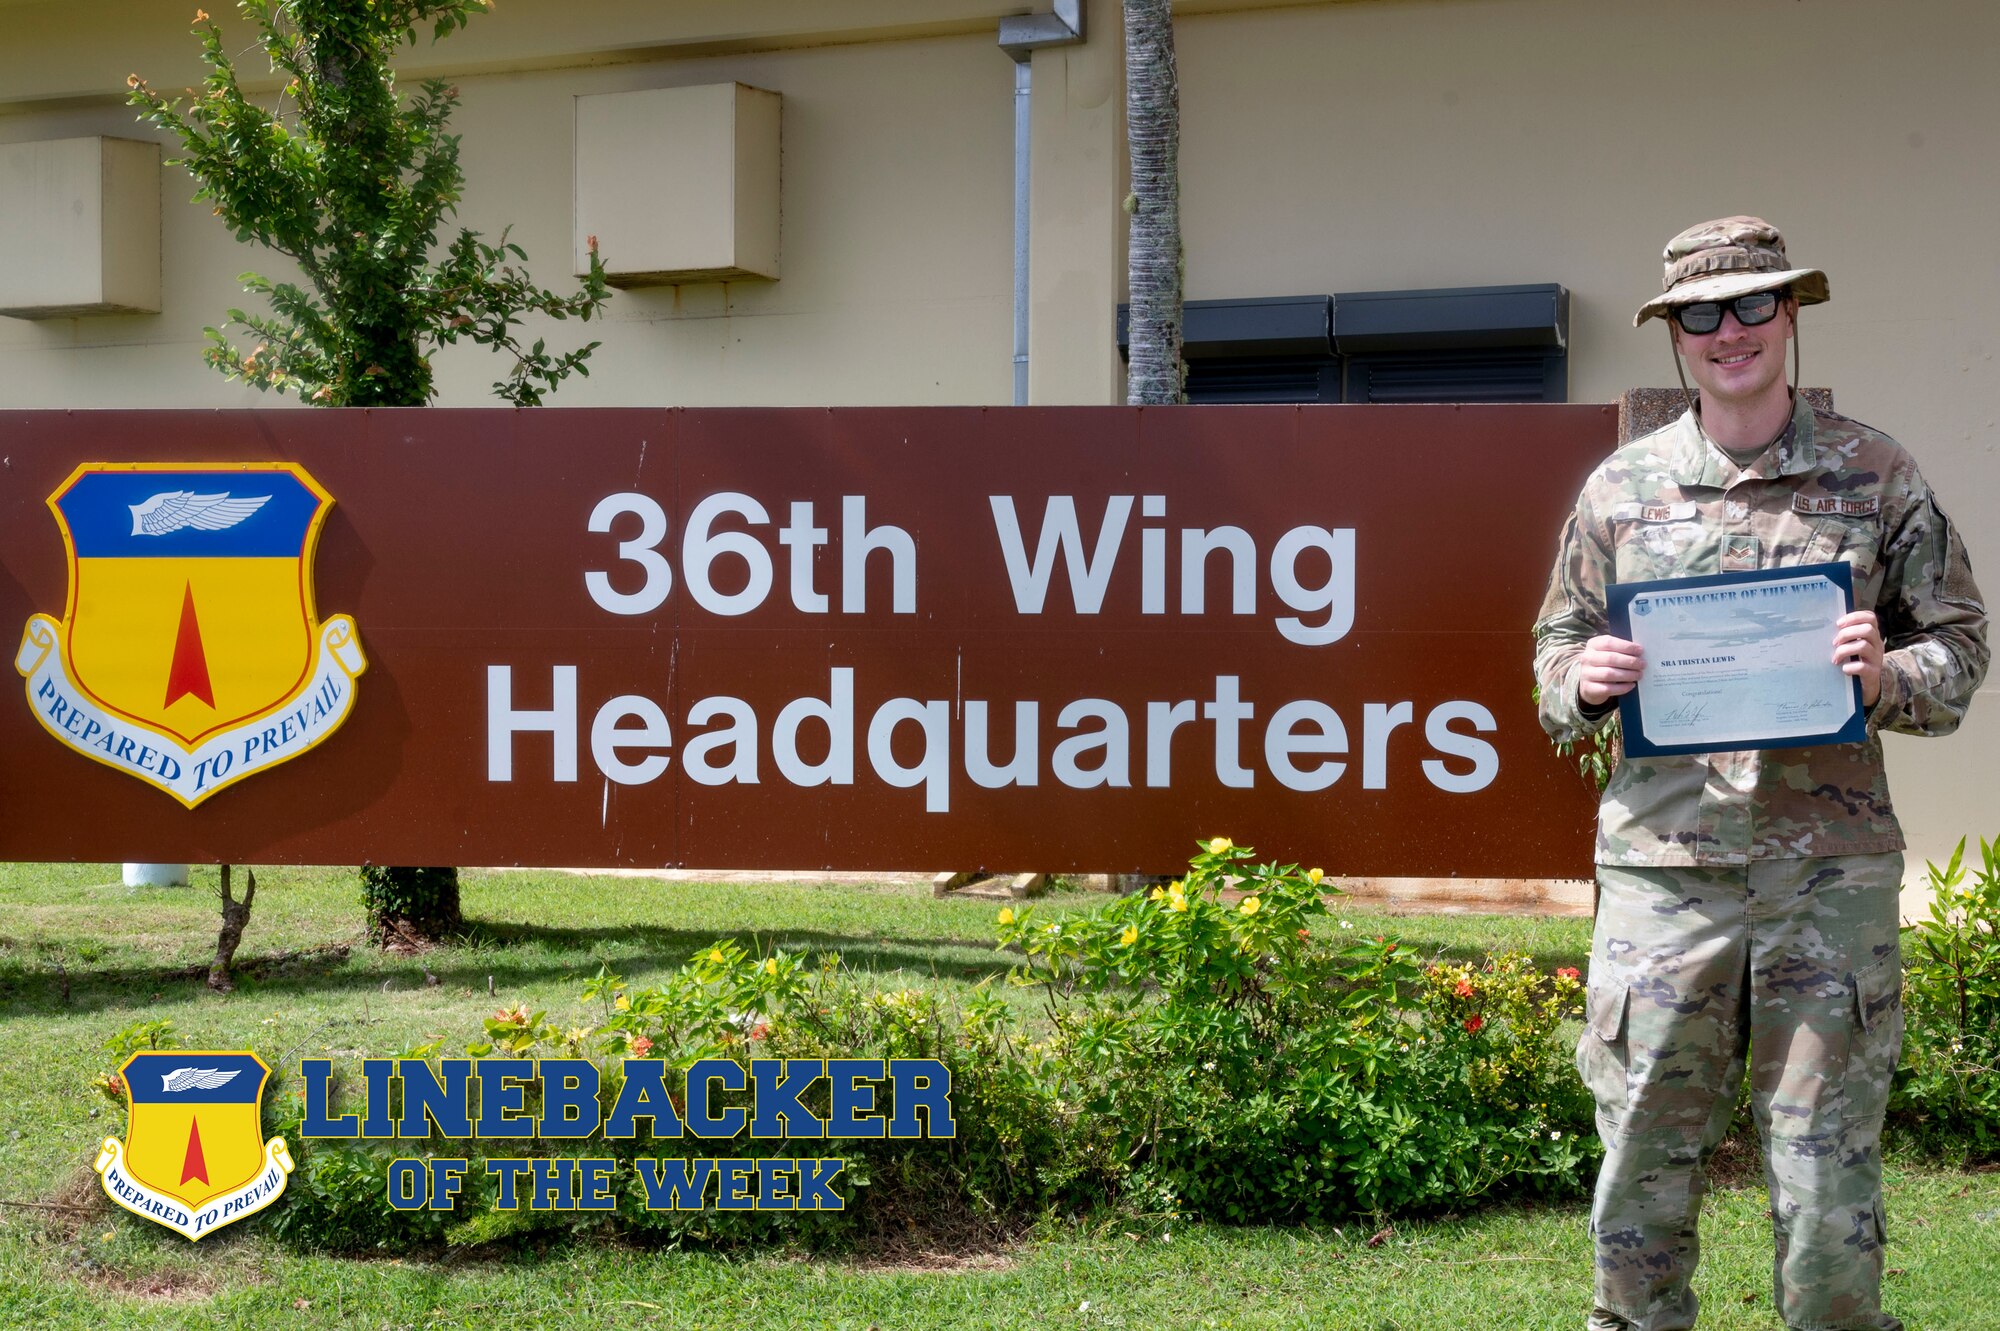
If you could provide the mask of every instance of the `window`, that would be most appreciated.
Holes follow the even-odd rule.
[[[1184,356],[1188,365],[1187,393],[1190,403],[1290,403],[1565,402],[1568,292],[1559,285],[1547,284],[1188,302],[1184,308]],[[1128,353],[1127,307],[1119,307],[1120,353]]]

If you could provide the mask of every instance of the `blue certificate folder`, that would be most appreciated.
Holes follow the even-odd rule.
[[[1797,668],[1780,669],[1759,662],[1763,626],[1770,622],[1772,643],[1787,635],[1803,641],[1809,632],[1784,613],[1792,589],[1825,600],[1825,582],[1837,589],[1840,614],[1853,606],[1852,570],[1845,561],[1674,579],[1613,584],[1607,588],[1608,631],[1622,639],[1644,641],[1634,630],[1635,601],[1650,630],[1672,617],[1690,642],[1660,665],[1693,668],[1694,685],[1672,685],[1649,648],[1640,686],[1619,697],[1623,751],[1633,757],[1783,748],[1861,742],[1868,736],[1859,678],[1844,676],[1845,688],[1819,674],[1802,688]],[[1691,719],[1698,730],[1711,708],[1721,715],[1691,742],[1672,742],[1663,735]],[[1827,618],[1822,660],[1830,663],[1834,628]],[[1647,694],[1656,709],[1648,726]]]

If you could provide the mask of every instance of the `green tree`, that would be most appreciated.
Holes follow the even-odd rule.
[[[198,193],[243,242],[261,244],[296,261],[307,286],[245,273],[244,286],[268,300],[271,315],[229,310],[230,322],[258,339],[246,355],[217,328],[208,328],[207,362],[231,378],[328,406],[425,406],[435,394],[429,351],[464,338],[512,355],[512,370],[494,391],[515,405],[536,405],[572,371],[587,375],[585,361],[597,342],[558,356],[519,340],[524,316],[591,319],[610,294],[593,242],[589,272],[572,295],[539,288],[516,265],[527,256],[503,234],[495,245],[462,227],[439,254],[439,230],[455,210],[463,189],[458,136],[445,132],[458,89],[433,79],[408,99],[399,94],[390,57],[426,23],[440,39],[486,8],[486,0],[238,0],[274,73],[288,80],[269,107],[245,95],[217,24],[197,10],[196,26],[208,75],[185,102],[160,95],[136,74],[129,79],[131,103],[179,140]]]
[[[466,25],[489,0],[238,0],[273,74],[286,81],[269,106],[245,94],[217,23],[198,10],[195,22],[208,75],[184,100],[160,95],[136,74],[128,80],[131,104],[178,139],[197,193],[238,237],[290,257],[304,276],[304,285],[246,272],[240,281],[269,304],[269,314],[229,310],[229,325],[256,339],[246,353],[221,329],[207,328],[206,361],[229,378],[324,406],[423,406],[436,394],[430,352],[465,339],[512,356],[512,368],[493,391],[518,406],[537,405],[572,372],[587,375],[585,361],[599,343],[552,355],[541,338],[524,347],[522,324],[528,316],[589,320],[610,296],[593,239],[588,272],[571,295],[536,287],[518,266],[527,256],[502,233],[496,244],[463,227],[442,246],[438,235],[463,195],[458,136],[446,132],[458,89],[433,79],[408,98],[399,92],[390,59],[427,24],[435,41]],[[456,870],[376,868],[363,872],[370,931],[377,939],[439,937],[461,927]]]

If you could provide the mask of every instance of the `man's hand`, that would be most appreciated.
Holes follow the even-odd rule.
[[[1643,650],[1638,644],[1609,635],[1598,635],[1589,640],[1578,660],[1579,695],[1584,704],[1596,708],[1634,688],[1644,670]]]
[[[1872,708],[1879,698],[1881,674],[1885,649],[1876,614],[1872,611],[1853,611],[1837,619],[1832,659],[1847,675],[1860,677],[1863,705]]]

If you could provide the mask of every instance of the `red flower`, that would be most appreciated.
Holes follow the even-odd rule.
[[[1461,998],[1469,998],[1473,996],[1475,991],[1471,983],[1467,980],[1460,980],[1454,988],[1455,995]]]
[[[653,1047],[653,1043],[647,1036],[639,1035],[632,1038],[629,1042],[629,1047],[632,1054],[637,1057],[645,1058]]]
[[[1575,980],[1580,978],[1581,973],[1579,969],[1574,967],[1563,967],[1557,969],[1556,974],[1558,978]]]
[[[1483,1016],[1475,1014],[1465,1021],[1464,1026],[1469,1033],[1476,1033],[1485,1025]]]
[[[759,1022],[748,1032],[747,1039],[752,1041],[761,1040],[767,1036],[769,1028],[768,1023]]]

